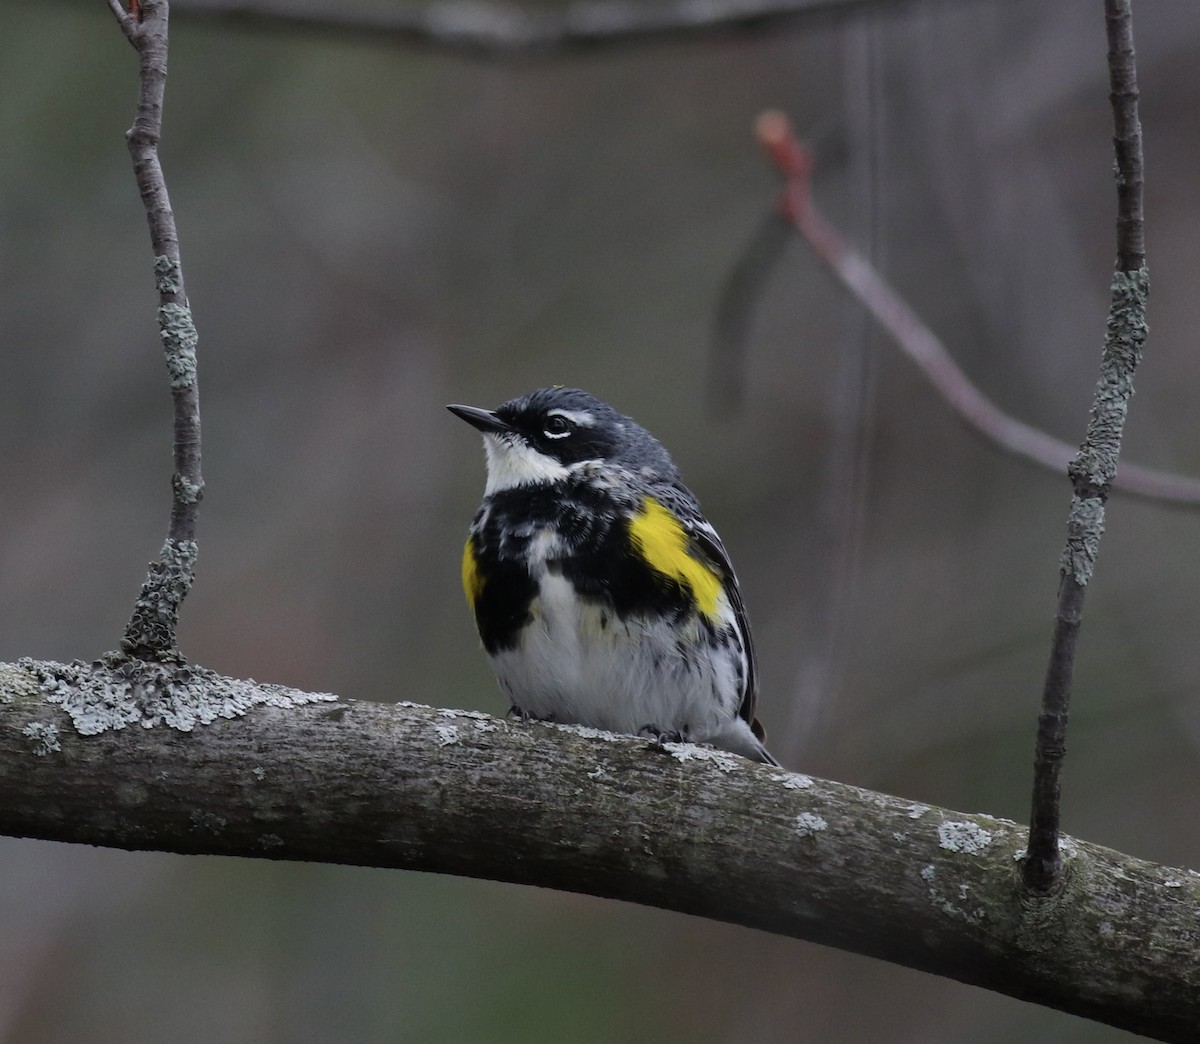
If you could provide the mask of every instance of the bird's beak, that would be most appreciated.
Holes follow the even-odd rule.
[[[499,418],[494,411],[466,405],[450,404],[446,408],[452,413],[485,434],[490,434],[509,432],[514,430],[511,425]]]

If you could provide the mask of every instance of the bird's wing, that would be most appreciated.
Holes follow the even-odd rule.
[[[754,716],[757,693],[757,657],[747,615],[736,574],[724,545],[715,529],[704,517],[695,496],[684,487],[675,484],[668,492],[659,490],[654,492],[680,522],[689,536],[695,555],[719,574],[735,616],[735,623],[741,638],[746,658],[746,681],[738,714],[750,725],[759,740],[764,739],[763,729]]]

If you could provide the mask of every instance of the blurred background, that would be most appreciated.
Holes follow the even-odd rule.
[[[753,312],[736,408],[712,412],[713,319],[722,286],[772,204],[777,182],[751,136],[758,112],[781,107],[818,149],[817,202],[871,256],[989,395],[1010,412],[1072,443],[1081,439],[1098,366],[1114,251],[1111,137],[1101,0],[878,3],[774,30],[505,63],[395,47],[378,38],[252,31],[175,12],[163,151],[200,340],[205,480],[197,586],[185,606],[180,641],[191,659],[224,672],[367,699],[504,710],[459,590],[458,555],[485,476],[478,436],[443,410],[447,401],[491,405],[546,383],[580,384],[640,419],[671,448],[737,563],[760,648],[763,717],[776,755],[807,772],[959,809],[1027,819],[1034,730],[1070,494],[1067,480],[1006,458],[968,432],[797,241],[765,281]],[[6,1042],[313,1041],[1125,1041],[1130,1035],[942,979],[789,939],[588,897],[411,873],[112,851],[0,838],[0,1039]],[[170,402],[156,332],[148,237],[122,137],[134,114],[136,59],[102,1],[4,5],[0,76],[0,657],[93,658],[116,645],[168,515]],[[1162,863],[1200,863],[1195,797],[1200,759],[1197,514],[1116,497],[1087,606],[1064,782],[1067,831]],[[1125,460],[1198,476],[1196,287],[1200,272],[1200,5],[1160,0],[1135,10],[1146,154],[1152,334],[1128,423]]]

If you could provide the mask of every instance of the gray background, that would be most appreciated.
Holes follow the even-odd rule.
[[[967,372],[1004,408],[1071,442],[1081,437],[1097,368],[1114,246],[1110,129],[1100,0],[884,4],[868,17],[512,65],[309,36],[251,33],[175,15],[163,150],[200,342],[206,480],[198,583],[185,608],[180,640],[190,658],[224,672],[353,696],[504,711],[458,589],[458,555],[484,480],[478,437],[442,409],[449,400],[489,406],[541,384],[581,384],[634,415],[666,442],[724,537],[741,575],[762,658],[761,714],[783,761],[808,772],[956,808],[1026,819],[1034,728],[1070,492],[1066,480],[1005,459],[965,430],[884,338],[871,331],[802,244],[794,244],[764,287],[750,335],[742,409],[720,418],[706,413],[713,313],[720,286],[770,204],[777,184],[750,133],[759,110],[783,107],[819,149],[818,199],[949,345]],[[115,852],[0,838],[0,1039],[24,1042],[291,1041],[1123,1041],[1130,1036],[966,986],[800,942],[586,897],[414,874]],[[4,4],[0,76],[0,657],[91,658],[114,646],[167,523],[170,403],[156,336],[148,241],[122,137],[133,116],[135,58],[102,3]],[[1065,778],[1068,831],[1160,862],[1197,865],[1197,516],[1115,499],[1085,621]],[[1146,146],[1152,337],[1128,425],[1126,459],[1200,476],[1195,420],[1200,7],[1186,0],[1159,0],[1136,9]]]

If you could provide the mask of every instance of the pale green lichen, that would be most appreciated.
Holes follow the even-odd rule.
[[[1145,312],[1150,278],[1144,266],[1135,272],[1116,271],[1113,278],[1111,303],[1101,364],[1101,371],[1094,396],[1086,440],[1069,469],[1073,478],[1082,478],[1098,490],[1106,490],[1116,474],[1123,426],[1130,398],[1134,392],[1133,380],[1148,332]]]
[[[435,725],[434,727],[437,737],[438,746],[448,746],[457,744],[460,739],[459,730],[457,726],[453,725]]]
[[[173,489],[176,500],[182,503],[190,504],[198,502],[203,494],[203,484],[196,484],[189,481],[177,472],[172,478]]]
[[[172,389],[187,388],[196,382],[196,348],[199,338],[188,306],[175,303],[166,303],[158,309],[159,325]]]
[[[1065,575],[1069,575],[1081,586],[1086,586],[1092,577],[1101,538],[1104,532],[1105,508],[1103,501],[1098,497],[1080,497],[1076,494],[1073,498],[1068,518],[1067,539],[1060,561],[1060,569]]]
[[[173,576],[191,575],[198,555],[198,544],[194,541],[183,540],[179,541],[169,538],[164,543],[161,553],[161,561],[167,574]]]
[[[948,851],[974,855],[984,851],[992,841],[993,836],[992,832],[971,821],[947,821],[940,823],[937,830],[939,846]]]
[[[18,665],[7,663],[0,663],[0,703],[13,703],[15,696],[35,696],[39,694],[39,688],[35,679]]]
[[[563,731],[569,732],[584,738],[617,741],[622,738],[619,734],[609,731],[587,726],[572,724],[565,724],[546,722],[540,722],[539,724]],[[412,704],[417,708],[420,704]]]
[[[819,815],[809,812],[803,812],[795,817],[795,831],[802,837],[810,837],[827,829],[828,825],[827,821]]]
[[[179,608],[190,589],[194,576],[194,567],[198,554],[198,544],[194,541],[177,541],[169,538],[164,542],[159,561],[151,564],[122,643],[122,648],[128,652],[138,653],[149,650],[166,651],[174,649]]]
[[[38,756],[45,756],[51,753],[61,751],[61,747],[58,737],[58,728],[54,723],[34,721],[27,724],[22,730],[22,734],[32,741],[33,753]]]
[[[156,288],[160,294],[179,294],[183,289],[180,261],[165,255],[159,255],[154,258],[153,265]]]
[[[663,744],[663,748],[677,761],[682,764],[692,761],[709,762],[722,772],[727,773],[735,771],[747,764],[746,760],[735,754],[685,742],[677,743],[669,742]]]
[[[130,660],[111,665],[101,661],[89,665],[76,660],[69,665],[23,658],[18,665],[33,678],[46,701],[63,706],[78,732],[87,736],[136,724],[146,728],[161,725],[187,732],[198,726],[241,716],[257,706],[291,708],[311,703],[336,701],[337,697],[329,693],[310,693],[283,686],[229,678],[202,667]]]

